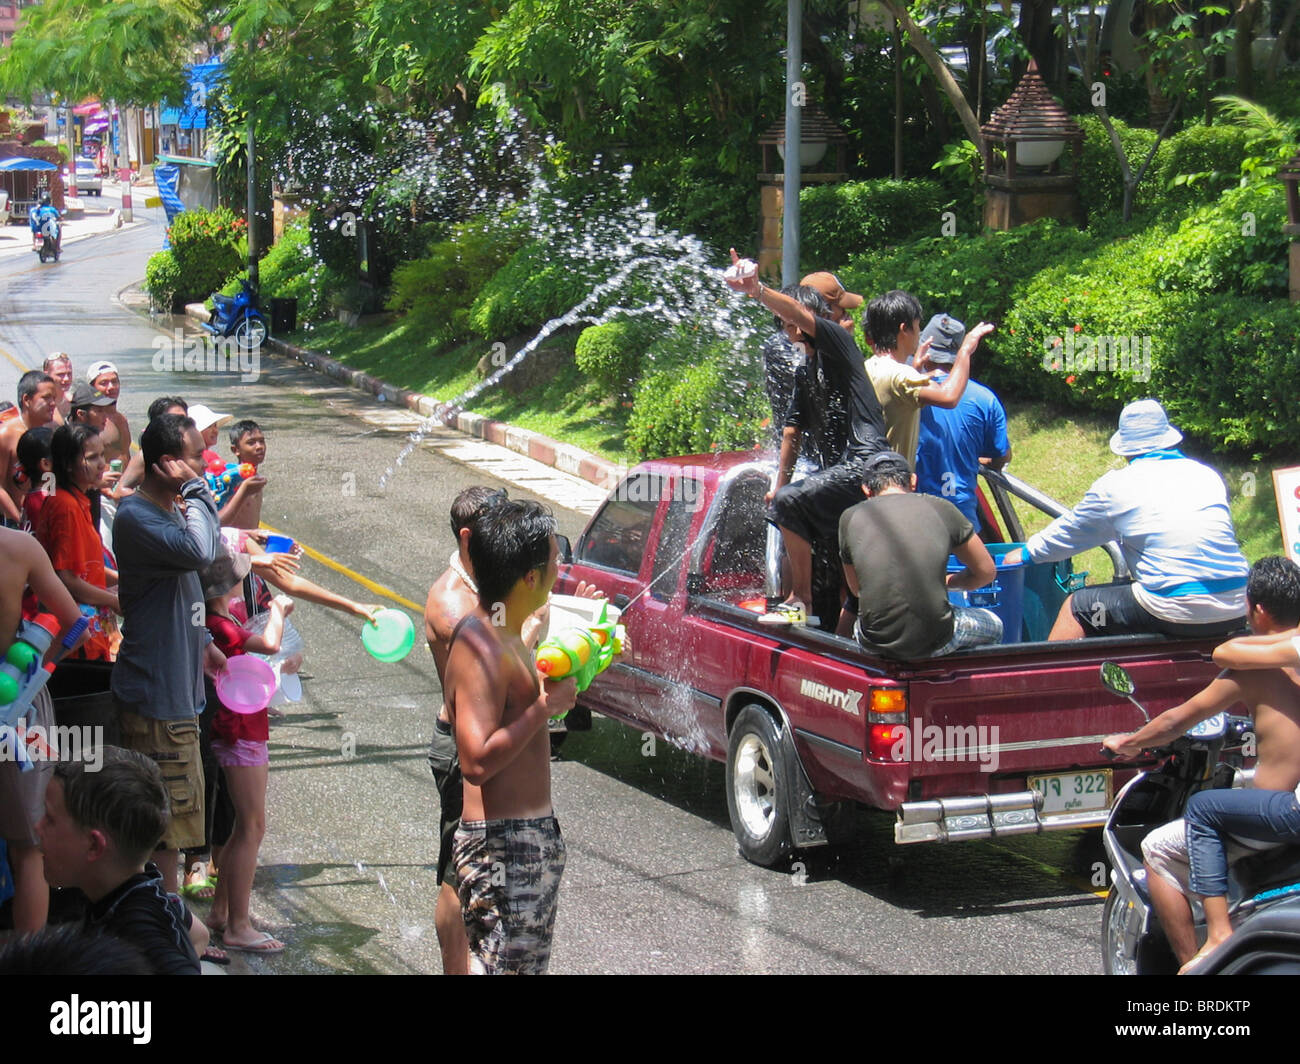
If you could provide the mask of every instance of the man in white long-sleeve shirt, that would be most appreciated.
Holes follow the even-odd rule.
[[[1110,443],[1113,452],[1130,459],[1128,466],[1099,477],[1076,508],[1027,541],[1024,558],[1033,563],[1058,561],[1112,540],[1118,541],[1134,580],[1084,588],[1066,598],[1048,639],[1053,640],[1147,632],[1189,637],[1222,635],[1245,627],[1245,584],[1249,568],[1235,536],[1224,483],[1214,469],[1185,457],[1176,447],[1183,435],[1169,423],[1163,407],[1152,399],[1126,405]],[[1005,560],[1012,564],[1021,552],[1012,552]]]

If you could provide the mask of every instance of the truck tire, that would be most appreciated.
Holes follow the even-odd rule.
[[[729,734],[726,776],[729,816],[741,853],[747,860],[762,866],[772,866],[793,849],[789,821],[789,780],[777,724],[769,712],[757,705],[748,705],[741,710]]]

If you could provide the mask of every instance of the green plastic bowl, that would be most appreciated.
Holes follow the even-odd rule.
[[[380,662],[393,663],[403,660],[414,646],[415,628],[408,614],[401,610],[389,608],[376,613],[374,625],[368,622],[363,625],[361,637],[365,650]]]

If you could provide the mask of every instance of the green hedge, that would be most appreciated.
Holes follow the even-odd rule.
[[[149,293],[154,307],[165,312],[173,312],[176,308],[175,298],[181,284],[181,271],[171,250],[165,249],[151,256],[146,267],[145,289]]]
[[[945,311],[970,324],[983,320],[1000,323],[1011,307],[1019,289],[1039,271],[1052,264],[1084,254],[1097,245],[1097,239],[1088,233],[1051,220],[1042,220],[1008,232],[920,240],[886,254],[866,254],[853,259],[842,270],[839,277],[849,290],[864,294],[867,299],[896,287],[910,291],[920,300],[925,317]]]
[[[968,322],[990,320],[999,327],[984,343],[976,372],[1008,397],[1034,398],[1111,417],[1128,400],[1157,396],[1188,430],[1220,449],[1247,448],[1269,453],[1300,442],[1300,411],[1277,401],[1277,382],[1295,379],[1300,311],[1286,301],[1286,245],[1279,235],[1285,212],[1280,186],[1263,183],[1229,190],[1180,219],[1157,220],[1109,238],[1044,221],[1003,233],[918,241],[886,255],[855,258],[841,275],[849,289],[873,295],[895,285],[917,294],[926,315],[945,310]]]
[[[801,259],[806,269],[837,269],[851,257],[917,238],[924,234],[940,234],[943,211],[950,206],[952,196],[938,181],[913,178],[906,181],[879,179],[806,187],[800,194]]]
[[[1160,194],[1160,211],[1165,215],[1181,213],[1196,205],[1212,203],[1226,187],[1237,184],[1241,162],[1246,156],[1247,131],[1240,126],[1224,124],[1206,127],[1198,124],[1181,131],[1161,146],[1153,163],[1159,170],[1150,176],[1156,181]]]
[[[207,299],[212,292],[219,290],[231,275],[240,269],[246,259],[246,223],[227,208],[221,207],[213,211],[187,210],[175,217],[168,232],[171,249],[179,274],[175,293],[176,298],[188,303]]]
[[[587,327],[578,337],[575,350],[575,360],[578,367],[584,374],[611,395],[618,395],[628,390],[635,381],[647,347],[652,339],[653,325],[641,318],[620,318],[603,324]]]
[[[459,342],[468,339],[470,331],[470,309],[476,297],[498,270],[506,264],[521,242],[511,229],[492,220],[481,219],[454,226],[449,239],[434,243],[426,256],[400,265],[393,273],[387,309],[417,316],[445,332],[448,342]]]
[[[697,363],[682,367],[666,365],[643,377],[636,391],[628,428],[628,446],[643,458],[751,448],[764,438],[764,423],[771,413],[763,387],[750,369],[737,365],[735,353],[729,344],[717,344]]]
[[[574,264],[556,257],[552,248],[541,241],[531,241],[515,252],[508,261],[480,290],[468,312],[467,323],[480,337],[500,340],[545,322],[581,302],[593,286]]]

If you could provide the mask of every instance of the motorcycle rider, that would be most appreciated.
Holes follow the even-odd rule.
[[[41,193],[39,206],[30,212],[29,222],[34,237],[43,235],[44,225],[49,220],[59,221],[61,217],[57,209],[52,206],[50,193],[46,191]],[[61,244],[61,232],[56,242],[56,248]]]
[[[1121,759],[1135,758],[1146,748],[1165,745],[1194,725],[1238,703],[1246,705],[1254,721],[1257,760],[1253,786],[1258,790],[1293,791],[1300,782],[1300,676],[1291,670],[1271,669],[1251,671],[1226,670],[1198,694],[1161,714],[1135,733],[1108,736],[1103,745]],[[1146,835],[1142,844],[1151,902],[1179,965],[1186,966],[1197,954],[1198,947],[1190,901],[1190,869],[1184,820],[1177,819]],[[1275,636],[1295,629],[1300,620],[1300,572],[1284,559],[1264,558],[1251,567],[1246,588],[1247,619],[1255,636]],[[1234,837],[1226,843],[1228,864],[1261,847]]]

